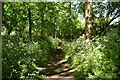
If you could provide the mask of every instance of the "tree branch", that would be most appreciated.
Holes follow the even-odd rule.
[[[108,25],[115,19],[120,16],[120,14],[119,15],[117,15],[119,13],[119,10],[116,12],[115,16],[107,24]],[[116,15],[117,15],[117,16]]]

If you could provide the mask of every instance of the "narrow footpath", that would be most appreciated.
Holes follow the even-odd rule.
[[[74,76],[72,75],[75,70],[69,66],[69,65],[65,59],[64,61],[64,54],[62,50],[56,50],[52,51],[53,52],[49,55],[51,55],[49,60],[46,66],[45,75],[48,77],[43,80],[75,80]]]

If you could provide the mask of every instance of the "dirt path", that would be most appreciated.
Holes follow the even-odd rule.
[[[69,65],[65,59],[64,61],[64,54],[61,50],[57,50],[57,51],[51,53],[51,56],[46,66],[45,75],[47,75],[47,78],[43,80],[75,80],[74,76],[72,74],[75,70],[69,66]]]

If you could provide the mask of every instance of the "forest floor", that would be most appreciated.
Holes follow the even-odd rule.
[[[48,77],[43,80],[75,80],[75,77],[73,76],[73,72],[75,72],[75,70],[69,66],[68,62],[64,59],[64,52],[61,50],[55,50],[51,52],[50,55],[49,61],[48,61],[46,66],[45,75]]]

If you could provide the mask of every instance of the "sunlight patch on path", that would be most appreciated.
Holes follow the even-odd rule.
[[[42,80],[75,80],[75,76],[74,78],[73,74],[75,71],[75,69],[71,68],[69,64],[68,65],[68,61],[64,59],[64,53],[61,53],[61,54],[58,52],[54,53],[50,53],[52,54],[49,61],[48,62],[46,66],[45,75],[48,76],[44,79]],[[58,53],[60,54],[57,54]]]

